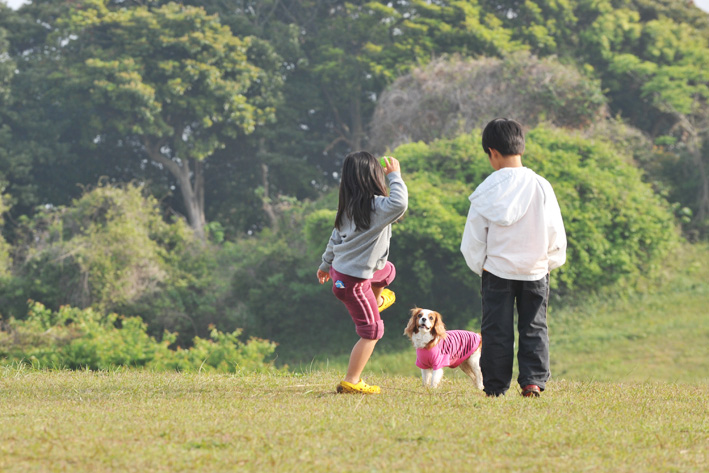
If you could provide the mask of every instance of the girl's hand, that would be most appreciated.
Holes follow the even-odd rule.
[[[387,175],[392,172],[401,172],[400,168],[400,164],[398,160],[395,158],[391,156],[385,156],[383,158],[387,164],[384,169],[385,174],[387,174]]]
[[[323,271],[318,269],[317,273],[317,277],[321,285],[322,284],[323,284],[329,280],[330,280],[330,275],[327,273]]]

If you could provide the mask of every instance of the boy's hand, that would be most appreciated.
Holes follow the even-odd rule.
[[[322,284],[323,284],[329,280],[330,280],[330,275],[322,270],[318,269],[317,274],[318,279],[321,285]]]
[[[384,167],[384,171],[387,175],[392,172],[401,172],[400,168],[400,164],[398,160],[391,156],[386,156],[382,158],[386,163],[386,166]]]

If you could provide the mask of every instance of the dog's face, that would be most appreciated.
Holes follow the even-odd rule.
[[[415,307],[410,312],[410,320],[404,332],[410,339],[415,334],[422,332],[429,332],[435,337],[445,337],[445,326],[439,313],[431,310]]]
[[[419,331],[429,331],[433,328],[435,324],[440,318],[439,313],[426,309],[420,309],[413,317],[415,318],[415,322],[416,326]]]

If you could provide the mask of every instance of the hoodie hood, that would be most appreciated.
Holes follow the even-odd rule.
[[[473,208],[492,223],[503,226],[508,226],[514,224],[526,213],[534,195],[539,192],[543,192],[537,174],[529,168],[522,167],[503,168],[493,173],[470,195],[469,199]]]

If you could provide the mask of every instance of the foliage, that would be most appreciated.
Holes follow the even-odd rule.
[[[23,238],[15,247],[16,275],[26,283],[20,292],[24,297],[23,304],[27,297],[39,298],[56,306],[66,304],[82,307],[92,306],[102,311],[126,304],[145,294],[153,294],[168,277],[171,260],[193,243],[193,237],[181,220],[168,224],[163,218],[157,201],[151,197],[144,197],[142,188],[131,185],[120,187],[100,185],[74,202],[72,207],[44,208],[33,220],[25,219],[23,227],[17,231]],[[47,289],[52,287],[56,297],[48,297]],[[13,297],[5,291],[6,297]]]
[[[679,242],[679,234],[670,208],[642,179],[641,172],[624,158],[623,151],[600,141],[588,141],[579,137],[565,136],[559,132],[540,128],[529,134],[525,163],[553,182],[564,215],[569,247],[568,263],[560,269],[560,280],[569,289],[589,289],[618,283],[631,284],[642,274],[656,274],[669,251]]]
[[[703,23],[689,5],[677,2],[669,9],[666,0],[641,0],[613,2],[607,0],[583,7],[583,20],[588,26],[578,34],[580,58],[592,65],[601,79],[614,110],[621,114],[635,126],[649,133],[652,139],[672,134],[677,140],[677,148],[665,150],[665,155],[674,154],[671,160],[685,168],[681,174],[692,177],[691,191],[683,192],[688,181],[675,179],[673,175],[659,177],[659,181],[675,188],[673,194],[682,205],[692,209],[695,217],[689,229],[704,235],[709,215],[709,166],[705,146],[709,132],[709,55],[709,40],[705,14]]]
[[[224,256],[230,246],[199,242],[183,220],[165,221],[157,200],[145,194],[144,188],[136,185],[116,186],[102,184],[88,191],[70,206],[44,209],[32,219],[24,219],[22,226],[17,229],[18,240],[14,247],[14,267],[12,277],[0,289],[0,298],[5,316],[24,317],[27,299],[40,300],[55,311],[64,304],[80,308],[91,307],[101,313],[113,311],[142,317],[153,336],[160,337],[165,330],[177,333],[177,343],[183,346],[190,345],[195,336],[209,337],[211,324],[221,330],[233,331],[243,320],[238,304],[233,305],[228,301],[233,261],[225,265]],[[219,225],[210,225],[212,238],[219,237]],[[232,254],[233,260],[238,261],[239,257]]]
[[[8,319],[5,330],[0,332],[0,359],[4,359],[3,363],[26,363],[35,368],[108,370],[120,367],[142,367],[157,371],[198,371],[232,373],[244,370],[251,372],[272,370],[272,362],[268,360],[275,349],[275,344],[264,340],[252,338],[245,343],[240,340],[241,330],[230,333],[224,333],[212,327],[209,339],[195,338],[192,348],[171,350],[169,346],[176,338],[174,334],[166,333],[160,343],[147,334],[147,325],[138,317],[120,317],[113,313],[104,315],[89,309],[82,310],[65,305],[55,312],[50,310],[40,303],[31,301],[29,313],[26,320]]]
[[[95,184],[101,176],[108,176],[114,182],[128,182],[139,174],[142,179],[150,179],[152,169],[140,169],[139,161],[116,160],[121,148],[96,154],[95,146],[96,129],[82,119],[87,107],[72,107],[66,91],[57,86],[56,81],[49,80],[62,69],[63,49],[49,38],[57,29],[58,18],[67,16],[75,4],[68,2],[34,1],[17,11],[9,10],[7,15],[0,15],[0,25],[8,31],[9,52],[15,66],[10,84],[10,100],[6,107],[0,107],[0,138],[2,146],[0,153],[0,174],[4,174],[7,184],[5,191],[11,196],[11,220],[33,214],[40,205],[64,205],[81,194],[81,186]],[[8,225],[8,239],[13,239],[12,226]]]
[[[9,98],[11,93],[9,85],[13,73],[14,63],[10,58],[8,51],[7,33],[5,29],[0,26],[0,107],[4,105]],[[6,14],[7,7],[3,5],[0,5],[0,13]]]

